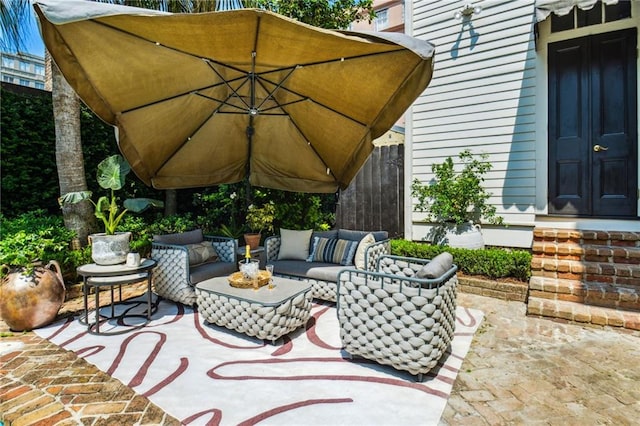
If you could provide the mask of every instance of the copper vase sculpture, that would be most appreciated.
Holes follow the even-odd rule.
[[[31,274],[27,274],[23,268],[13,270],[3,277],[0,286],[0,316],[13,331],[28,331],[46,325],[54,320],[65,298],[65,287],[59,264],[55,261],[50,261],[46,266],[35,266]]]

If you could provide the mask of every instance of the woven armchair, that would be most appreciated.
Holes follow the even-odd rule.
[[[236,260],[238,244],[236,239],[219,236],[203,236],[203,241],[210,241],[214,247],[218,257],[218,261],[196,265],[190,265],[187,247],[183,244],[170,244],[156,241],[152,242],[152,249],[151,256],[157,263],[153,276],[154,291],[161,297],[190,306],[195,306],[197,299],[195,288],[196,284],[207,279],[231,274],[237,270],[237,264]]]
[[[388,365],[416,376],[418,381],[436,365],[449,346],[454,335],[456,302],[457,266],[452,265],[439,278],[418,278],[417,274],[430,260],[384,255],[379,260],[377,272],[352,269],[346,269],[341,272],[339,279],[337,308],[342,346],[351,355],[357,355],[384,365]]]

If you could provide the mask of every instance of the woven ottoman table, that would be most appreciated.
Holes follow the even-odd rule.
[[[311,285],[300,281],[277,277],[273,277],[275,286],[271,289],[266,285],[256,290],[252,288],[239,288],[231,286],[227,277],[217,277],[197,283],[196,287],[197,303],[199,312],[207,322],[233,330],[244,334],[275,343],[279,338],[304,325],[310,317],[312,302]]]

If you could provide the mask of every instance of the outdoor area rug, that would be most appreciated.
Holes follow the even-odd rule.
[[[89,334],[77,318],[71,318],[34,331],[39,335],[76,354],[127,385],[185,424],[194,425],[250,425],[254,424],[293,425],[432,425],[438,423],[463,360],[468,351],[474,334],[483,318],[482,311],[458,307],[456,329],[451,349],[421,383],[416,382],[414,376],[358,358],[351,360],[341,348],[336,310],[333,304],[314,304],[311,317],[306,326],[277,341],[275,346],[207,323],[193,309],[162,299],[150,323],[145,326],[120,335],[100,336]],[[143,296],[117,305],[115,309],[144,310],[147,304]],[[101,331],[112,331],[125,326],[114,322],[101,327]]]

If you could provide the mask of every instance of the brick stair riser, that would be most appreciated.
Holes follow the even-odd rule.
[[[541,299],[552,300],[557,300],[569,302],[579,303],[587,305],[597,306],[615,309],[619,309],[640,312],[640,303],[636,301],[635,302],[616,299],[610,299],[604,298],[599,294],[592,297],[568,294],[546,292],[542,292],[534,290],[530,290],[529,297],[533,297]]]
[[[616,285],[636,287],[640,288],[640,265],[630,264],[599,263],[591,262],[583,262],[574,260],[543,258],[532,258],[531,269],[532,276],[541,276],[569,280],[577,280],[591,282],[598,282]]]
[[[563,280],[551,279],[543,277],[532,277],[529,284],[529,293],[530,297],[553,300],[561,300],[592,305],[623,309],[640,311],[640,290],[633,287],[618,287],[599,283],[570,280]]]
[[[578,280],[624,286],[640,286],[640,233],[618,232],[573,231],[542,229],[535,229],[534,234],[532,269],[532,275],[563,279]]]
[[[557,318],[575,322],[592,324],[600,326],[604,326],[621,327],[633,330],[640,330],[640,313],[634,312],[624,311],[563,301],[555,300],[541,299],[530,296],[527,306],[527,314],[530,315]]]
[[[535,228],[532,249],[531,277],[529,285],[528,311],[534,314],[603,325],[622,326],[626,323],[635,324],[637,319],[622,321],[617,312],[634,313],[640,318],[640,233],[627,232],[578,231]],[[608,314],[597,315],[586,314],[584,309],[595,309]],[[613,319],[604,318],[608,315]]]

